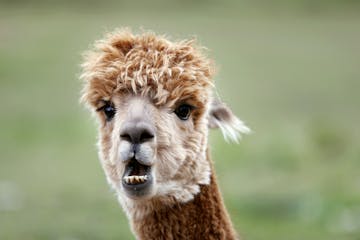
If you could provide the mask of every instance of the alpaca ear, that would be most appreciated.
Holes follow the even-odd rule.
[[[220,128],[221,131],[226,141],[232,141],[237,143],[240,138],[241,138],[241,134],[245,134],[250,133],[251,130],[238,118],[234,115],[230,108],[225,105],[224,103],[217,99],[216,99],[211,103],[211,108],[209,114],[209,120],[208,124],[209,128]]]

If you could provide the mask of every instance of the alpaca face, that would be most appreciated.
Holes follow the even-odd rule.
[[[154,197],[167,198],[167,197],[188,198],[193,194],[189,193],[174,192],[174,185],[180,190],[189,183],[207,183],[209,179],[210,168],[205,156],[205,152],[207,144],[208,123],[206,115],[208,112],[206,103],[202,103],[194,96],[185,100],[180,100],[174,104],[156,105],[149,96],[140,96],[133,93],[114,94],[110,101],[103,102],[104,106],[98,107],[98,115],[101,122],[100,135],[100,155],[110,182],[119,193],[130,199],[142,199]]]
[[[210,60],[205,57],[200,49],[194,45],[192,41],[170,42],[163,37],[148,33],[133,35],[125,30],[108,35],[104,40],[97,42],[94,50],[87,53],[83,67],[82,79],[85,81],[82,99],[97,115],[99,122],[99,153],[101,162],[109,182],[117,192],[120,201],[124,208],[130,212],[147,208],[150,199],[163,203],[175,201],[184,202],[191,200],[199,191],[201,184],[210,184],[210,164],[206,155],[208,131],[209,127],[219,127],[223,133],[233,139],[237,139],[237,133],[249,130],[236,118],[227,107],[220,102],[212,100],[213,83],[212,81],[213,67]]]

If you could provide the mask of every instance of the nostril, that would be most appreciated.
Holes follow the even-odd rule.
[[[125,133],[124,133],[120,135],[121,139],[129,142],[132,142],[132,140],[129,134]]]
[[[142,143],[148,141],[150,141],[153,137],[154,139],[154,135],[150,132],[148,130],[144,129],[145,130],[141,133],[140,138],[140,142]]]

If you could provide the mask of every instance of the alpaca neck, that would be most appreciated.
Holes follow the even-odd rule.
[[[222,200],[213,169],[212,168],[211,181],[209,185],[200,185],[200,192],[191,201],[184,203],[176,203],[170,206],[168,205],[162,206],[160,205],[149,214],[143,218],[133,222],[133,229],[139,239],[225,239],[229,240],[233,239],[237,239],[236,234],[233,228],[229,217]]]

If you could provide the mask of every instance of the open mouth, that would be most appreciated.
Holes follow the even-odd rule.
[[[130,162],[126,165],[125,169],[124,174],[122,178],[122,184],[125,189],[130,195],[137,196],[141,196],[146,194],[148,189],[152,182],[151,170],[151,166],[148,166],[140,163],[134,158],[130,160]]]

